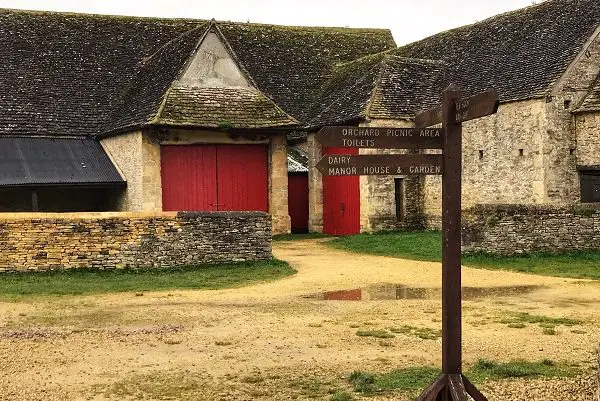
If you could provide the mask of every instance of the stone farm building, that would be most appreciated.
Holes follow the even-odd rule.
[[[262,211],[271,213],[274,232],[289,232],[287,138],[319,114],[315,102],[335,65],[396,47],[389,30],[369,29],[293,27],[180,19],[156,19],[4,10],[0,12],[0,35],[2,53],[0,66],[0,211],[76,212],[81,211]],[[308,225],[308,204],[305,156],[295,151],[289,157],[291,175],[304,175],[304,226]]]
[[[481,204],[525,204],[554,206],[558,205],[600,202],[600,2],[596,0],[549,0],[540,4],[496,16],[474,24],[447,31],[398,48],[336,65],[321,94],[321,111],[310,123],[305,148],[310,155],[309,165],[313,166],[323,153],[351,153],[337,149],[321,149],[314,137],[314,130],[325,125],[353,125],[361,127],[412,127],[415,112],[440,104],[440,92],[451,83],[458,84],[466,97],[492,87],[498,91],[501,103],[496,115],[463,124],[463,208]],[[324,177],[315,169],[311,169],[311,229],[333,233],[352,233],[411,227],[439,227],[441,212],[441,180],[439,176],[414,177],[390,176]],[[361,149],[359,154],[404,152]]]
[[[178,19],[158,19],[0,10],[0,38],[4,54],[0,61],[0,211],[122,211],[145,212],[176,211],[269,211],[275,233],[307,229],[342,234],[393,228],[437,226],[440,214],[440,182],[438,177],[322,177],[313,167],[323,153],[350,153],[352,149],[321,149],[313,135],[324,125],[350,125],[362,127],[411,127],[415,112],[439,104],[441,91],[450,83],[456,83],[469,95],[494,86],[502,99],[498,114],[464,125],[464,206],[491,203],[559,204],[600,201],[600,3],[596,0],[549,0],[542,3],[439,34],[398,48],[389,30],[282,26]]]

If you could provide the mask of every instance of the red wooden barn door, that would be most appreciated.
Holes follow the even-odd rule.
[[[217,149],[215,145],[201,146],[161,146],[161,168],[163,211],[215,211],[217,202],[216,172],[217,160]]]
[[[323,176],[323,229],[324,233],[334,235],[345,235],[358,234],[360,231],[360,191],[359,176],[353,176],[338,177],[332,176]],[[323,154],[358,154],[358,148],[323,148]]]
[[[268,151],[265,145],[218,145],[217,154],[217,176],[218,210],[231,211],[263,211],[268,212]]]
[[[263,145],[183,145],[181,146],[161,146],[161,166],[163,210],[168,211],[268,211],[268,154],[267,147]]]
[[[309,205],[308,188],[308,178],[307,174],[294,174],[288,176],[288,207],[291,220],[291,233],[304,233],[308,232]]]

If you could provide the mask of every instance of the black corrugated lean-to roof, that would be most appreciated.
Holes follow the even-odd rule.
[[[125,185],[126,183],[114,166],[108,156],[96,140],[89,138],[58,138],[6,137],[0,136],[0,187],[20,186],[81,185],[98,186],[102,185],[109,186]]]

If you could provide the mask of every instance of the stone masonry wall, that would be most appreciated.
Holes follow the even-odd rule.
[[[600,167],[600,113],[596,112],[586,113],[578,114],[576,118],[577,144],[576,157],[578,166]]]
[[[113,162],[127,182],[127,187],[119,201],[118,200],[118,211],[142,211],[144,202],[143,191],[143,168],[142,145],[142,131],[136,131],[128,133],[101,139],[101,144]]]
[[[263,212],[173,212],[160,214],[128,213],[16,214],[0,214],[0,270],[38,270],[80,268],[97,268],[104,269],[134,267],[166,267],[204,263],[246,260],[262,260],[271,258],[271,217]]]
[[[545,128],[545,100],[533,100],[500,104],[497,114],[463,123],[463,170],[462,201],[463,209],[479,204],[494,204],[543,203],[547,200],[544,173],[544,153],[542,145]],[[425,211],[429,228],[438,228],[441,216],[441,177],[428,175],[425,179]]]
[[[462,229],[463,252],[484,252],[502,254],[513,254],[533,252],[552,252],[600,249],[600,204],[579,205],[478,205],[463,212]]]
[[[387,230],[420,229],[425,226],[423,205],[424,191],[424,177],[420,176],[360,176],[360,224],[362,232],[369,232]],[[383,120],[376,119],[360,124],[361,126],[407,128],[413,125],[410,121],[396,120]],[[402,216],[397,216],[395,193],[395,178],[402,178],[403,185]],[[410,150],[360,149],[359,154],[407,154],[418,153],[418,151]]]

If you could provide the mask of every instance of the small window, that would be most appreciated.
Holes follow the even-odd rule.
[[[403,178],[394,178],[395,191],[395,195],[396,217],[397,221],[401,222],[404,221],[404,189]]]
[[[519,156],[524,156],[524,149],[519,149]]]
[[[484,157],[484,152],[483,150],[479,150],[479,160],[482,160]]]
[[[575,148],[571,148],[569,151],[570,156],[571,155],[574,155],[575,153]]]
[[[580,179],[581,201],[583,203],[593,203],[600,202],[600,171],[590,170],[592,171],[580,171]]]
[[[569,99],[565,100],[564,101],[564,107],[565,109],[569,109],[569,108],[571,104],[571,100],[567,100]]]

